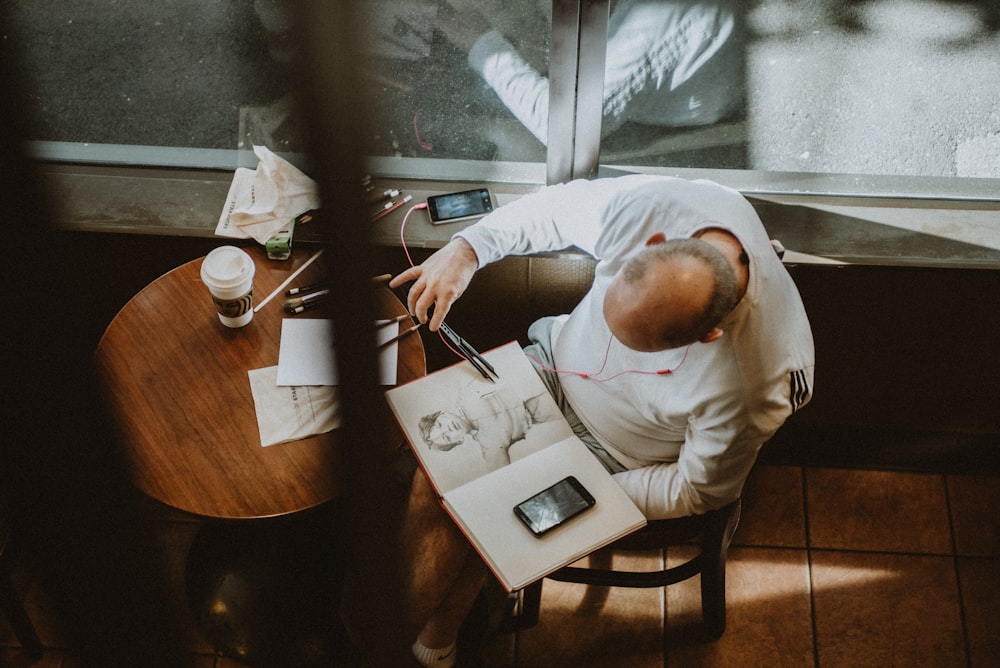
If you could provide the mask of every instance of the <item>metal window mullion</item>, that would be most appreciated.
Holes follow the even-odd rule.
[[[552,25],[549,72],[549,106],[546,181],[550,184],[564,182],[574,178],[589,178],[597,173],[599,157],[609,0],[553,0]]]
[[[576,103],[576,91],[578,64],[580,14],[580,0],[552,0],[551,43],[549,57],[549,110],[547,140],[546,184],[564,183],[572,178],[573,170]]]
[[[609,10],[609,0],[582,0],[578,63],[576,111],[573,169],[573,178],[591,178],[597,175],[599,163],[603,108],[605,64]]]

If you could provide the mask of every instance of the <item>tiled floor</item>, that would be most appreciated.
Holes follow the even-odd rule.
[[[743,514],[728,561],[728,628],[721,640],[707,643],[701,636],[698,578],[661,590],[611,589],[545,581],[540,624],[529,630],[493,638],[487,648],[486,666],[752,666],[1000,666],[1000,487],[998,478],[768,466],[755,470],[745,491]],[[173,518],[163,522],[159,534],[173,580],[181,585],[184,560],[198,524]],[[36,666],[73,666],[45,618],[30,581],[19,581],[48,650]],[[215,654],[213,648],[191,624],[191,649],[195,667],[237,668],[239,661]],[[0,622],[0,666],[28,666],[4,620]],[[637,567],[660,558],[657,554],[628,555]]]

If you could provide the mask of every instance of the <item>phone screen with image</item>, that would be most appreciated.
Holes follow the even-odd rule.
[[[594,498],[575,477],[569,476],[517,505],[514,509],[515,514],[534,535],[540,536],[563,524],[596,504]]]
[[[494,210],[494,204],[489,190],[485,188],[471,190],[428,197],[427,201],[428,213],[433,223],[451,222],[484,216]]]

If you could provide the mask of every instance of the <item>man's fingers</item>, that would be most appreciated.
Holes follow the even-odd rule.
[[[410,314],[417,315],[417,301],[424,289],[424,285],[421,280],[422,274],[422,267],[418,265],[409,268],[398,274],[389,281],[389,288],[396,288],[412,282],[406,296],[407,309]],[[421,323],[425,322],[426,318],[418,318]]]
[[[389,287],[394,288],[410,283],[406,299],[408,311],[422,324],[429,324],[430,331],[437,331],[448,313],[451,306],[464,291],[478,263],[474,250],[463,240],[458,239],[451,242],[437,251],[422,264],[408,268],[390,280]]]
[[[443,319],[449,308],[450,304],[435,297],[435,293],[429,289],[424,289],[424,286],[420,286],[419,292],[415,298],[413,313],[421,323],[428,323],[428,312],[432,307],[434,311],[431,317],[429,329],[435,332]],[[419,284],[415,284],[410,293],[412,297]]]
[[[450,309],[450,303],[438,302],[435,306],[434,312],[430,320],[428,327],[430,331],[437,331],[444,319]]]
[[[417,266],[413,266],[398,274],[390,280],[389,285],[390,288],[396,288],[420,276],[420,265]]]
[[[413,283],[410,288],[407,295],[407,307],[409,312],[413,315],[417,317],[418,321],[422,323],[426,322],[426,316],[419,311],[419,298],[423,292],[423,284],[418,280]]]

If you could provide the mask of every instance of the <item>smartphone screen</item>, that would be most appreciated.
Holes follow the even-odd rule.
[[[570,476],[558,482],[514,507],[515,514],[536,536],[540,536],[566,522],[571,518],[588,509],[596,503],[594,498],[575,477]]]
[[[493,211],[494,207],[493,201],[489,190],[485,188],[480,188],[466,191],[433,196],[427,199],[428,212],[432,222],[437,223],[451,222],[483,216]]]

